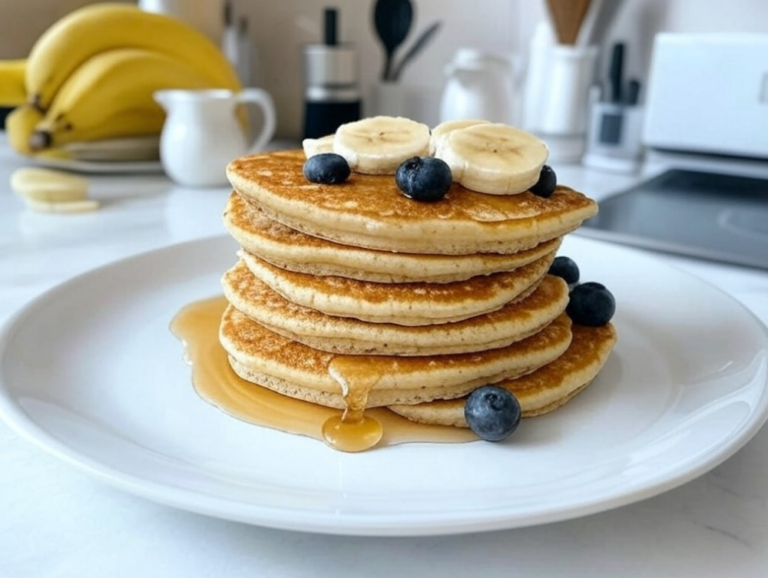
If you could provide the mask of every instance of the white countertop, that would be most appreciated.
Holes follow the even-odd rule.
[[[303,577],[479,576],[660,577],[716,576],[763,577],[768,575],[768,430],[763,428],[742,450],[711,472],[670,492],[629,506],[575,520],[517,530],[437,538],[350,538],[276,531],[209,518],[152,503],[106,486],[25,442],[0,423],[0,576],[9,578],[98,577]],[[160,176],[91,177],[91,196],[103,202],[101,211],[76,217],[29,213],[8,188],[8,176],[24,162],[0,143],[0,323],[31,298],[72,276],[123,257],[189,239],[223,233],[220,217],[229,189],[199,190],[179,188]],[[663,259],[716,285],[749,307],[764,323],[768,323],[768,272],[659,255]],[[587,171],[577,166],[557,169],[560,180],[599,199],[632,183],[633,177]]]

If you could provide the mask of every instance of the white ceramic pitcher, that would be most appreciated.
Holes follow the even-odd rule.
[[[511,62],[505,58],[473,49],[463,48],[457,51],[453,60],[445,69],[447,80],[442,97],[440,109],[440,121],[477,118],[495,122],[510,123],[513,109],[513,82]]]
[[[154,98],[165,110],[167,114],[160,141],[160,156],[163,167],[167,175],[179,184],[198,187],[224,186],[228,183],[225,172],[227,164],[234,159],[247,153],[261,150],[273,136],[276,124],[276,116],[273,102],[268,93],[260,89],[248,88],[238,92],[220,89],[204,90],[163,90],[155,93]],[[251,143],[236,115],[237,104],[251,103],[259,106],[263,113],[263,125]]]

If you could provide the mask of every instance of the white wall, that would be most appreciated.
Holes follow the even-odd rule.
[[[341,10],[342,38],[355,44],[359,49],[362,62],[361,76],[365,95],[369,96],[381,69],[382,51],[375,38],[372,23],[373,0],[282,0],[278,2],[246,0],[235,0],[236,10],[251,19],[254,38],[262,63],[264,85],[276,96],[279,103],[281,132],[284,136],[296,136],[300,133],[302,108],[300,44],[320,40],[322,9],[332,4]],[[524,65],[527,46],[536,24],[547,17],[544,0],[413,0],[417,7],[416,22],[408,44],[418,32],[436,19],[444,20],[444,25],[434,42],[404,74],[403,83],[431,87],[438,95],[444,81],[443,68],[457,47],[468,46],[518,56],[518,69]],[[721,31],[744,31],[768,33],[768,1],[758,0],[621,0],[613,25],[605,34],[602,45],[607,48],[613,41],[622,40],[628,44],[626,71],[628,76],[645,77],[650,57],[653,35],[660,31],[704,32]],[[602,57],[598,69],[605,70],[606,64]]]
[[[371,20],[373,0],[233,0],[236,14],[248,16],[252,35],[260,58],[262,84],[272,92],[278,105],[281,136],[296,136],[300,133],[302,110],[301,45],[320,40],[323,7],[334,6],[341,10],[341,38],[359,47],[362,63],[361,77],[365,94],[369,95],[381,69],[382,52],[374,36]],[[443,67],[458,46],[470,46],[524,57],[529,39],[537,23],[546,16],[544,0],[413,0],[417,8],[413,32],[406,45],[412,40],[416,33],[436,19],[443,19],[444,25],[436,40],[405,73],[403,82],[412,85],[425,85],[438,94],[443,84]],[[663,30],[691,31],[747,31],[768,33],[768,2],[761,0],[623,0],[614,25],[606,34],[605,44],[620,39],[628,43],[627,74],[643,77],[646,70],[654,33]],[[37,35],[58,17],[89,0],[2,0],[3,16],[0,20],[0,58],[20,57],[27,53]]]

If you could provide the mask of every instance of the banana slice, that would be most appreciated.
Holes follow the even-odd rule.
[[[15,170],[11,176],[10,183],[11,189],[24,199],[43,202],[67,202],[80,201],[87,198],[88,186],[87,180],[81,177],[60,171],[41,168],[26,167]]]
[[[451,168],[454,180],[467,188],[478,192],[497,195],[509,195],[523,193],[537,182],[542,168],[548,157],[548,150],[544,142],[529,133],[508,125],[500,124],[480,124],[451,132],[438,154]]]
[[[91,212],[99,209],[100,205],[98,201],[92,199],[76,201],[60,202],[53,202],[39,201],[27,198],[25,201],[28,208],[36,212],[47,213],[66,214],[70,214]]]
[[[409,158],[416,156],[425,156],[429,154],[430,131],[428,126],[406,118],[398,117],[377,116],[345,124],[338,128],[333,143],[334,152],[344,157],[350,165],[351,170],[360,173],[379,175],[394,175],[399,165]]]
[[[441,123],[432,129],[430,140],[430,153],[433,157],[439,155],[450,133],[457,130],[481,124],[489,124],[489,121],[478,119],[461,119],[457,120],[451,120]]]
[[[318,154],[325,153],[330,153],[334,152],[333,144],[335,135],[331,134],[317,139],[309,138],[303,139],[302,143],[302,147],[307,159]]]

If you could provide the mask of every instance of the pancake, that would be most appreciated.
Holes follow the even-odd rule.
[[[539,416],[559,408],[588,386],[597,375],[605,363],[617,339],[615,328],[611,323],[598,327],[589,327],[573,324],[572,329],[573,338],[570,345],[564,354],[552,362],[531,373],[515,379],[502,380],[498,385],[507,389],[515,395],[520,403],[523,417]],[[468,427],[464,418],[464,408],[465,398],[460,399],[442,400],[414,405],[390,405],[390,409],[410,420],[420,423]]]
[[[328,315],[293,303],[285,299],[255,277],[240,261],[222,277],[222,285],[226,299],[240,311],[275,332],[314,348],[333,353],[420,356],[475,352],[502,347],[530,336],[543,328],[564,311],[568,301],[568,286],[561,278],[547,275],[531,294],[516,303],[509,304],[499,310],[462,321],[437,325],[413,327],[384,323],[370,323],[354,319]]]
[[[374,323],[391,323],[409,326],[431,325],[459,321],[478,315],[497,310],[519,298],[539,283],[548,270],[554,258],[552,253],[514,271],[476,277],[463,281],[443,284],[425,283],[391,284],[362,281],[335,276],[322,276],[286,271],[264,261],[245,251],[240,251],[241,260],[255,276],[274,291],[293,303],[331,315],[353,318]]]
[[[507,196],[487,195],[468,190],[454,183],[443,200],[432,203],[422,203],[411,200],[401,194],[392,175],[376,176],[353,173],[345,183],[331,185],[322,185],[308,182],[301,173],[305,157],[301,151],[286,151],[251,155],[234,160],[227,166],[227,175],[236,191],[253,201],[269,218],[310,235],[353,246],[397,252],[456,255],[483,253],[509,254],[532,248],[545,241],[563,236],[597,213],[597,204],[582,194],[560,185],[549,198],[541,198],[529,192]]]
[[[514,270],[556,251],[561,243],[560,237],[544,242],[531,249],[512,254],[434,255],[389,252],[350,246],[307,235],[268,218],[257,206],[236,193],[232,193],[223,216],[225,226],[234,239],[247,251],[280,268],[297,272],[323,276],[329,275],[382,283],[405,282],[422,282],[445,283],[465,280],[476,276]]]
[[[569,346],[571,339],[571,321],[564,313],[537,334],[506,347],[479,353],[429,357],[364,356],[360,358],[367,372],[377,377],[368,397],[368,407],[421,402],[462,396],[480,385],[531,372],[559,357]],[[331,407],[345,408],[340,385],[330,374],[329,366],[336,355],[311,348],[275,334],[229,305],[222,318],[219,340],[229,356],[231,366],[240,377],[288,396]]]

